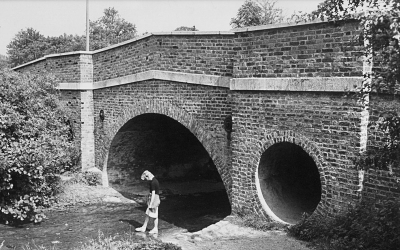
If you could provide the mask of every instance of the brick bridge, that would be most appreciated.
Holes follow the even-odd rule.
[[[351,159],[359,152],[382,142],[383,135],[376,131],[374,123],[386,105],[400,106],[386,96],[370,96],[369,110],[360,105],[355,98],[344,95],[362,84],[362,76],[369,68],[353,39],[359,31],[358,22],[350,22],[337,24],[324,22],[290,25],[259,26],[223,32],[173,32],[155,33],[96,51],[67,53],[48,56],[14,68],[19,71],[52,72],[58,77],[62,101],[71,114],[75,135],[81,144],[83,170],[97,167],[102,171],[105,184],[130,179],[137,179],[144,168],[149,168],[159,176],[179,176],[200,164],[197,174],[205,174],[210,166],[215,166],[228,194],[233,212],[242,209],[289,223],[296,223],[303,211],[331,215],[364,197],[376,199],[399,196],[399,185],[386,171],[368,171],[362,183]],[[177,159],[171,159],[175,149],[180,151],[178,158],[193,158],[192,162],[176,163]],[[152,153],[155,160],[142,158],[142,162],[135,162],[141,155]]]

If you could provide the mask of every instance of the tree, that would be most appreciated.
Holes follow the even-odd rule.
[[[63,35],[56,37],[47,37],[46,42],[46,49],[44,53],[45,55],[50,54],[65,53],[63,52],[80,51],[85,50],[85,38],[84,36],[72,35],[68,35],[64,33]]]
[[[0,120],[0,220],[9,223],[15,221],[41,221],[44,217],[42,209],[49,205],[56,186],[56,174],[61,173],[63,169],[70,167],[73,160],[74,147],[69,137],[69,129],[64,118],[66,114],[61,107],[55,81],[53,77],[46,75],[39,75],[21,74],[7,69],[0,71],[0,109],[1,113]]]
[[[9,62],[13,67],[42,57],[48,54],[61,53],[74,51],[85,50],[85,36],[81,35],[69,35],[65,34],[57,37],[45,37],[37,31],[32,28],[28,28],[17,33],[17,34],[7,46],[8,50],[7,53],[9,58]],[[113,8],[104,9],[104,15],[96,21],[90,22],[90,46],[91,50],[95,50],[99,49],[134,38],[136,35],[136,27],[119,16],[118,11]]]
[[[117,10],[113,8],[108,8],[104,10],[104,15],[96,21],[90,23],[90,39],[91,37],[90,46],[92,50],[94,50],[102,48],[131,39],[136,37],[137,33],[135,25],[128,22],[124,19],[120,17]]]
[[[15,66],[30,61],[37,59],[43,56],[46,49],[45,37],[37,31],[32,28],[27,28],[29,29],[19,31],[11,42],[7,46],[8,51],[7,52],[11,65]]]
[[[8,60],[6,56],[0,54],[0,70],[5,69],[3,68],[8,68],[9,66]]]
[[[195,26],[191,27],[185,26],[181,26],[177,28],[176,27],[175,31],[198,31]]]
[[[262,25],[269,24],[278,23],[283,21],[282,9],[274,8],[277,1],[271,0],[246,0],[244,4],[240,7],[237,14],[235,18],[232,18],[230,23],[233,28],[238,28],[252,26]]]

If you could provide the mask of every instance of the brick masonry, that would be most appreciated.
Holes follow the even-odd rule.
[[[66,110],[70,119],[70,123],[72,124],[74,136],[75,139],[80,141],[81,139],[81,96],[80,91],[74,90],[61,90],[60,96],[60,100],[62,104]]]
[[[246,209],[255,209],[257,213],[263,213],[257,198],[257,193],[254,182],[256,170],[262,153],[270,146],[275,143],[285,141],[294,143],[302,147],[314,160],[320,172],[322,188],[322,200],[316,212],[326,212],[333,213],[357,200],[358,173],[352,167],[352,157],[359,152],[360,110],[357,106],[356,101],[350,98],[344,98],[342,94],[327,93],[283,92],[261,92],[247,91],[245,92],[233,92],[232,97],[232,111],[234,130],[232,137],[233,156],[232,167],[234,204],[244,204]]]
[[[238,78],[255,77],[327,77],[333,76],[337,77],[362,76],[362,59],[357,40],[355,40],[358,30],[358,22],[351,22],[340,25],[334,25],[330,23],[319,23],[312,25],[286,27],[288,28],[261,29],[249,31],[246,29],[240,29],[235,40],[235,45],[234,50],[237,51],[236,61],[233,72],[234,76]]]
[[[385,198],[388,199],[398,199],[400,195],[400,167],[393,167],[393,174],[387,171],[379,170],[370,170],[365,173],[363,196],[373,200],[377,200]],[[400,112],[399,96],[380,94],[370,94],[370,110],[367,148],[371,148],[383,145],[387,138],[387,134],[383,133],[378,127],[377,122],[383,115],[389,111]]]
[[[233,33],[225,35],[218,34],[204,35],[164,35],[150,36],[124,46],[97,53],[93,55],[95,81],[99,81],[155,69],[157,70],[203,74],[225,76],[232,76],[232,63],[234,59],[233,42]]]
[[[99,89],[94,91],[94,113],[99,114],[102,109],[105,115],[105,119],[102,123],[98,115],[95,116],[96,140],[96,165],[102,169],[112,141],[120,128],[131,119],[139,115],[147,113],[153,113],[162,114],[172,118],[182,124],[194,134],[202,144],[213,160],[229,193],[231,189],[231,183],[229,155],[227,152],[231,150],[227,141],[227,135],[223,128],[223,122],[225,117],[231,114],[228,91],[226,88],[203,86],[199,86],[174,82],[154,80],[149,80],[120,86],[112,88]]]
[[[185,32],[157,33],[93,52],[80,52],[49,56],[16,68],[16,70],[37,72],[48,71],[58,75],[63,99],[75,117],[81,116],[81,125],[79,130],[84,168],[95,166],[107,174],[107,158],[111,143],[120,128],[131,119],[141,114],[154,113],[166,115],[181,123],[197,137],[212,158],[222,178],[234,209],[241,208],[266,216],[256,189],[256,174],[261,155],[269,147],[278,142],[285,141],[299,145],[313,158],[319,170],[322,189],[322,197],[315,214],[334,214],[359,201],[360,197],[383,198],[399,198],[399,185],[387,171],[371,171],[367,173],[362,193],[358,193],[359,178],[351,158],[367,147],[382,143],[385,137],[374,125],[379,115],[387,106],[398,107],[398,100],[393,101],[387,97],[371,97],[369,112],[353,98],[348,96],[348,92],[355,91],[354,85],[361,87],[364,63],[359,45],[354,38],[359,31],[358,23],[352,21],[337,24],[323,22],[295,25],[264,26],[233,30],[229,32]],[[223,120],[229,115],[233,116],[233,129],[230,141],[223,127]],[[100,122],[99,115],[101,109],[105,112],[105,120]]]

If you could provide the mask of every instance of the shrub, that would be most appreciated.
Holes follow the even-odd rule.
[[[22,74],[3,69],[0,73],[0,203],[0,220],[7,223],[19,221],[30,221],[39,222],[45,217],[42,209],[50,205],[59,180],[55,176],[63,171],[64,167],[72,165],[71,153],[74,145],[68,137],[69,128],[64,121],[65,114],[59,103],[58,93],[54,79],[50,76],[45,74],[40,75]]]
[[[318,215],[307,218],[303,218],[301,222],[296,225],[289,228],[289,233],[299,239],[312,242],[320,249],[397,249],[400,244],[400,203],[395,201],[386,201],[378,204],[374,204],[369,202],[364,202],[351,209],[343,215],[339,215],[333,218],[328,218]]]

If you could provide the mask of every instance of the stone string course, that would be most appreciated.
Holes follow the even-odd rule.
[[[132,118],[145,113],[156,113],[169,116],[184,125],[198,138],[212,158],[219,171],[231,200],[232,208],[245,208],[262,216],[266,216],[256,191],[255,176],[261,155],[269,146],[281,141],[292,142],[302,147],[315,161],[320,174],[322,186],[322,198],[315,213],[330,215],[339,212],[364,197],[380,199],[387,197],[399,199],[399,183],[386,171],[371,171],[366,174],[362,193],[358,193],[358,173],[351,159],[366,147],[382,144],[387,135],[377,131],[375,123],[387,106],[399,107],[398,100],[394,102],[388,98],[371,98],[369,114],[354,98],[344,95],[355,85],[360,86],[363,73],[363,58],[359,45],[354,39],[359,32],[358,23],[353,21],[345,23],[328,23],[324,22],[296,25],[264,26],[221,33],[215,32],[171,33],[153,34],[94,52],[81,52],[51,56],[14,68],[19,71],[51,72],[58,76],[61,88],[62,100],[73,113],[75,124],[80,124],[77,117],[81,116],[79,136],[86,159],[85,167],[94,166],[106,172],[108,150],[114,137],[120,128]],[[223,121],[228,114],[233,116],[233,130],[229,141],[223,127]],[[99,119],[99,110],[104,110],[106,118],[102,123]],[[400,172],[396,167],[395,173]]]

